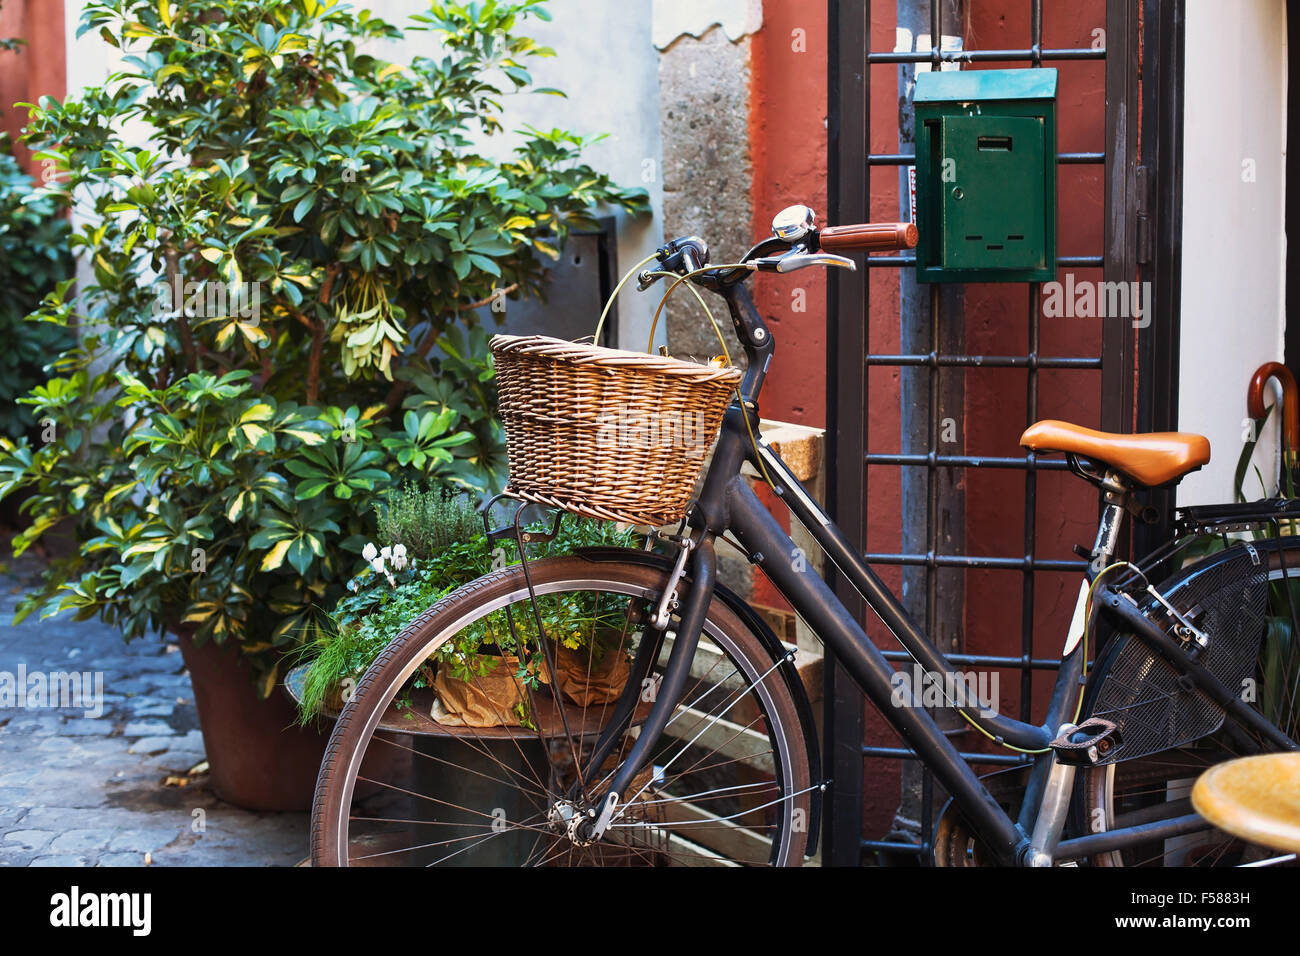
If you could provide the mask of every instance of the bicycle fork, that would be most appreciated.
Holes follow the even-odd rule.
[[[690,554],[692,586],[680,607],[680,619],[663,677],[652,706],[627,757],[620,765],[598,805],[588,808],[586,818],[576,829],[576,834],[583,842],[598,840],[612,821],[633,779],[650,756],[651,749],[664,731],[683,694],[706,618],[716,579],[716,559],[713,534],[704,531]]]

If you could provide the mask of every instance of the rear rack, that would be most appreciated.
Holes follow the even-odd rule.
[[[1300,499],[1271,498],[1247,503],[1194,506],[1178,509],[1175,525],[1176,536],[1211,533],[1219,534],[1231,532],[1251,530],[1283,520],[1300,518]]]

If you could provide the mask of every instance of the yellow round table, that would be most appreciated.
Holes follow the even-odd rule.
[[[1300,752],[1287,752],[1234,759],[1212,767],[1200,776],[1193,788],[1191,798],[1195,810],[1217,828],[1250,842],[1300,854]]]

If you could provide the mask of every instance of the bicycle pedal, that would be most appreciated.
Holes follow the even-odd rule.
[[[1063,734],[1049,744],[1059,763],[1074,766],[1095,766],[1123,743],[1116,723],[1097,717],[1090,717],[1073,729]]]

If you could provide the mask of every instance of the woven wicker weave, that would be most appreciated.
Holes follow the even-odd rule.
[[[507,491],[524,499],[558,507],[589,517],[658,526],[679,520],[686,510],[704,459],[715,438],[726,407],[743,373],[738,369],[707,366],[661,356],[612,349],[540,336],[496,335],[490,342],[496,363],[501,417],[506,431],[510,477]]]

